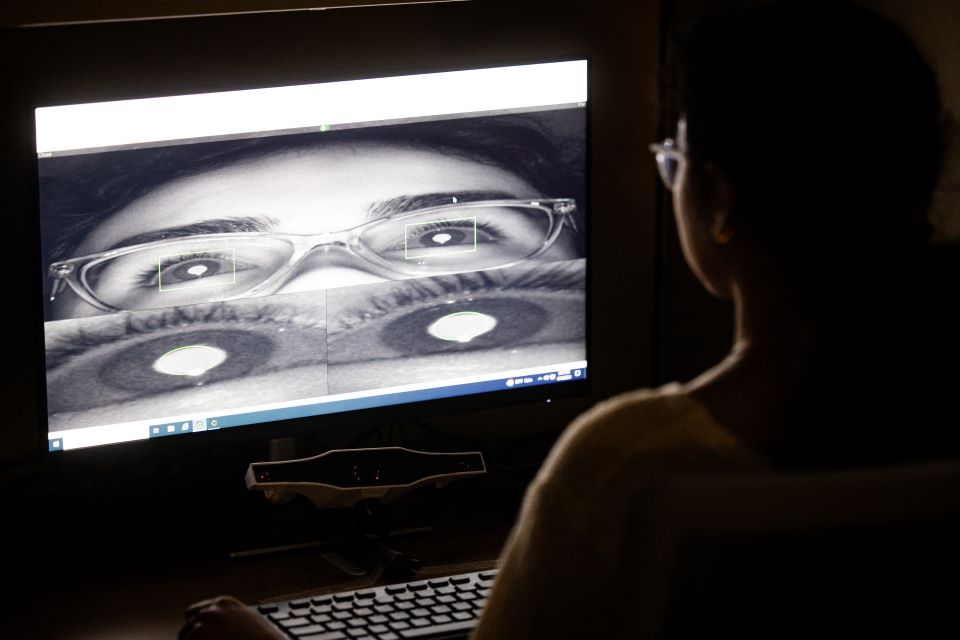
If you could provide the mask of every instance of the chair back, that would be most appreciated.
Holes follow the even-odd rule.
[[[627,531],[636,546],[627,568],[637,580],[630,598],[643,625],[636,638],[699,638],[708,633],[737,638],[791,638],[960,637],[960,461],[907,466],[831,472],[734,475],[688,475],[664,477],[636,498]]]

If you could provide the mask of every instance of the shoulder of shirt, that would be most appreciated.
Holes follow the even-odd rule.
[[[601,402],[583,414],[568,426],[541,469],[540,482],[597,486],[611,482],[622,482],[625,477],[638,477],[664,471],[706,470],[764,466],[761,457],[744,445],[713,419],[705,407],[678,383],[672,383],[659,388],[631,391]]]

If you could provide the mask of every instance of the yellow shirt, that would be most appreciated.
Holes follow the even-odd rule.
[[[502,554],[500,572],[472,640],[615,637],[629,627],[630,587],[632,580],[621,559],[629,548],[624,525],[633,499],[649,482],[662,472],[763,469],[770,466],[767,460],[741,443],[713,419],[704,406],[675,382],[655,390],[637,390],[600,403],[574,421],[563,434],[528,489],[521,512]]]

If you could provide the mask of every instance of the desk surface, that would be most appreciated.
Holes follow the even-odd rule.
[[[13,615],[0,620],[0,637],[41,639],[102,640],[168,640],[176,638],[187,604],[221,594],[231,594],[250,604],[363,587],[387,582],[349,576],[326,560],[320,547],[232,558],[227,553],[195,552],[197,544],[211,535],[205,525],[185,518],[179,530],[175,522],[167,525],[160,533],[150,533],[157,521],[145,525],[129,515],[129,522],[97,523],[95,515],[80,510],[68,523],[78,531],[87,529],[68,554],[41,561],[29,559],[36,571],[22,570],[13,578],[19,588],[8,606]],[[519,495],[487,495],[478,503],[457,497],[434,499],[417,507],[432,527],[394,536],[385,541],[388,547],[423,562],[419,578],[493,568],[519,507]],[[108,539],[97,548],[88,541],[102,534]],[[54,532],[57,538],[72,535],[68,529]],[[290,527],[286,520],[271,526]],[[115,547],[115,539],[125,542]]]
[[[41,622],[40,629],[32,638],[69,638],[73,640],[169,640],[175,638],[182,622],[184,608],[189,603],[223,593],[229,593],[251,603],[364,587],[373,584],[369,579],[348,576],[325,560],[318,551],[310,549],[245,558],[225,558],[189,568],[155,570],[111,579],[104,576],[70,576],[44,599],[55,615],[45,615],[37,609],[29,616]],[[507,531],[502,527],[492,527],[488,530],[471,532],[435,531],[398,537],[390,541],[392,547],[419,559],[425,564],[418,577],[428,577],[492,568]]]

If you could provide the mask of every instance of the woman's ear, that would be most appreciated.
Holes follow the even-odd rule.
[[[719,245],[727,245],[733,240],[734,234],[733,214],[734,198],[734,193],[728,178],[714,163],[710,162],[706,166],[706,177],[709,182],[710,203],[709,208],[711,220],[710,235],[714,242]]]

